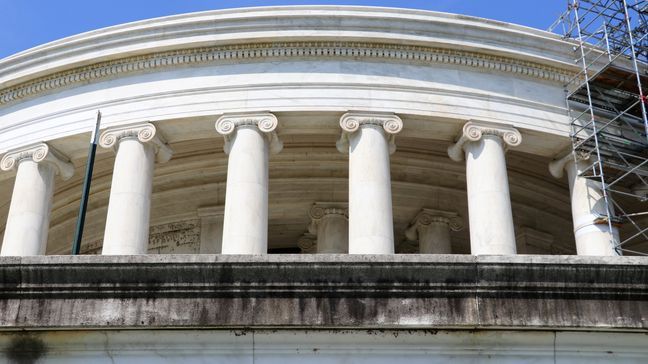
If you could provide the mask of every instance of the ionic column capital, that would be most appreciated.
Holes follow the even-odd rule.
[[[311,223],[308,229],[311,234],[317,234],[317,225],[320,221],[328,216],[333,215],[341,216],[348,220],[348,203],[332,202],[315,202],[309,211],[309,216],[311,219]]]
[[[580,152],[574,153],[569,153],[561,158],[555,160],[549,163],[549,170],[551,175],[556,178],[561,178],[564,174],[565,169],[570,162],[574,162],[585,161],[589,160],[591,156],[589,154]]]
[[[216,131],[223,136],[225,141],[224,148],[225,153],[228,154],[231,148],[231,140],[236,129],[240,127],[255,127],[267,137],[271,154],[279,153],[283,149],[283,145],[276,132],[278,121],[275,115],[271,113],[254,113],[252,114],[227,114],[220,117],[215,124]]]
[[[438,210],[423,208],[416,216],[410,224],[405,233],[406,237],[410,240],[417,240],[418,228],[427,226],[436,223],[446,224],[451,231],[458,231],[464,228],[464,223],[462,218],[458,214],[454,212]]]
[[[464,157],[463,149],[466,143],[479,141],[484,135],[493,135],[499,137],[506,146],[514,147],[520,145],[522,141],[521,133],[515,128],[509,125],[493,123],[481,121],[474,121],[470,120],[463,127],[462,132],[457,141],[457,142],[448,148],[448,156],[454,161],[458,162],[463,161]]]
[[[366,113],[356,112],[348,112],[341,117],[340,122],[340,126],[342,129],[342,135],[336,144],[337,148],[341,153],[349,154],[349,135],[357,131],[360,127],[373,125],[380,127],[385,131],[389,144],[389,151],[391,155],[396,151],[395,140],[395,136],[403,129],[403,122],[399,117],[393,114]]]
[[[166,162],[173,156],[173,151],[157,133],[156,127],[151,123],[146,122],[113,127],[107,129],[100,134],[99,145],[104,148],[111,148],[116,151],[121,140],[126,139],[136,139],[142,143],[152,143],[155,150],[157,162],[162,163]]]
[[[46,143],[42,142],[15,149],[7,152],[0,161],[0,169],[7,171],[11,170],[17,167],[20,162],[24,160],[31,160],[37,163],[48,163],[55,167],[55,171],[65,180],[71,178],[74,173],[74,166],[70,163],[69,159]]]
[[[301,252],[306,254],[311,253],[315,253],[317,250],[317,239],[316,235],[309,233],[305,233],[305,234],[301,236],[298,240],[297,244],[298,246],[301,250]]]

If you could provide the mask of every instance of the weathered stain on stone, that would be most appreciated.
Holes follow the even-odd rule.
[[[231,328],[254,327],[374,328],[385,327],[397,329],[441,327],[599,328],[645,330],[648,325],[648,261],[631,257],[603,260],[587,257],[532,257],[410,256],[385,257],[365,256],[277,256],[255,257],[224,256],[56,257],[25,257],[20,265],[6,265],[4,275],[17,278],[0,284],[0,327],[7,329],[17,328],[150,327],[210,327]]]
[[[236,330],[234,331],[233,331],[235,336],[238,337],[242,336],[246,336],[249,330]],[[251,331],[252,333],[254,332],[252,331]]]
[[[34,335],[24,334],[16,334],[10,341],[9,345],[4,351],[6,357],[10,363],[21,364],[31,364],[35,363],[47,354],[47,347],[41,339]]]

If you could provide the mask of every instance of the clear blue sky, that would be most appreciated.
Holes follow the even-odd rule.
[[[169,0],[0,0],[0,58],[57,39],[95,29],[132,21],[175,14],[216,9],[255,6],[316,4],[327,5],[365,5],[414,8],[463,14],[505,21],[542,29],[546,29],[566,8],[567,0],[367,0]]]

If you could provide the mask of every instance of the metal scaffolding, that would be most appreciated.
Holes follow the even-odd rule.
[[[600,184],[605,205],[604,213],[595,222],[608,225],[611,232],[614,227],[623,227],[621,238],[611,238],[618,255],[624,253],[648,255],[645,251],[639,251],[633,248],[638,244],[645,244],[648,240],[648,136],[648,120],[646,112],[646,90],[643,85],[648,86],[648,0],[567,0],[568,8],[548,30],[558,32],[573,43],[574,60],[582,70],[565,84],[566,102],[570,117],[572,146],[574,157],[583,156],[589,157],[588,167],[580,172],[581,176]]]

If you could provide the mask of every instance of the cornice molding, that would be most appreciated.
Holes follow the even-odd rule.
[[[48,163],[54,166],[57,174],[60,174],[64,180],[71,178],[74,173],[74,167],[70,162],[68,158],[44,142],[41,142],[12,150],[6,153],[0,161],[0,169],[7,171],[11,170],[17,167],[21,161],[30,159],[37,163]]]
[[[255,43],[187,49],[154,53],[101,62],[51,74],[8,87],[0,90],[0,105],[16,102],[26,98],[61,89],[100,81],[106,78],[153,70],[160,70],[171,67],[207,64],[257,61],[262,59],[311,58],[336,58],[388,60],[398,62],[420,64],[445,64],[484,69],[563,83],[571,77],[571,72],[559,68],[517,59],[473,52],[431,47],[381,43],[313,41],[308,42]]]
[[[269,149],[272,154],[278,154],[283,148],[283,144],[278,137],[276,130],[278,125],[278,121],[275,115],[270,113],[255,113],[253,114],[229,114],[221,116],[215,123],[215,128],[218,133],[224,137],[225,142],[223,147],[226,154],[229,154],[231,147],[231,142],[233,135],[237,128],[245,126],[251,126],[255,127],[266,136],[269,144]]]
[[[461,231],[464,227],[464,223],[462,218],[455,212],[431,209],[426,208],[422,208],[405,232],[406,237],[411,241],[415,241],[418,240],[418,229],[436,223],[446,224],[451,231]]]
[[[120,141],[125,138],[136,138],[142,143],[146,143],[151,142],[155,149],[157,162],[162,163],[167,162],[173,156],[173,151],[157,133],[156,127],[150,123],[138,123],[108,128],[107,130],[103,131],[100,137],[99,145],[104,148],[111,148],[115,150],[117,149]]]
[[[520,145],[522,141],[522,135],[517,129],[509,125],[478,121],[473,121],[471,120],[464,125],[461,134],[456,143],[450,146],[447,151],[450,158],[454,161],[458,162],[463,161],[464,157],[463,148],[467,143],[479,141],[484,135],[493,135],[501,138],[505,146],[515,147]]]
[[[338,151],[345,154],[349,154],[349,135],[355,132],[361,127],[367,125],[374,125],[380,127],[384,130],[388,140],[390,154],[394,153],[396,149],[395,140],[395,136],[403,129],[403,122],[399,117],[393,114],[368,113],[358,112],[347,112],[340,119],[340,126],[342,129],[342,133],[336,144]]]

